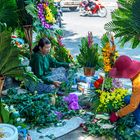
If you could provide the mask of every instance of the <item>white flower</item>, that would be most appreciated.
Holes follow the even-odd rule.
[[[8,110],[9,112],[9,108],[8,105],[5,105],[4,109]]]
[[[105,77],[105,73],[101,72],[103,73],[99,73],[100,76]]]
[[[29,65],[27,68],[26,66],[26,71],[29,72],[31,72],[31,67]]]
[[[26,122],[24,121],[27,119],[23,118],[21,120],[22,122]]]
[[[10,110],[14,110],[14,106],[12,105],[10,105]]]
[[[16,122],[17,120],[17,122],[21,121],[21,118],[17,118]]]

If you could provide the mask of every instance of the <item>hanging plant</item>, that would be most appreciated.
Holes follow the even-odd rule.
[[[56,23],[55,22],[55,18],[53,16],[51,9],[49,8],[49,4],[47,3],[39,3],[37,6],[38,12],[38,16],[43,26],[48,29],[51,28],[52,24]]]

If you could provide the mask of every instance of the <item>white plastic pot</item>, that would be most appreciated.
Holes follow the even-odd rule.
[[[4,123],[0,124],[0,136],[1,136],[1,133],[3,137],[1,137],[0,138],[0,140],[18,140],[18,132],[17,128],[12,125],[6,124],[2,124]]]

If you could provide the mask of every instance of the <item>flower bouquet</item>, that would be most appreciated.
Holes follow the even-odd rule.
[[[110,35],[106,34],[108,33],[104,34],[101,40],[102,44],[102,51],[104,66],[104,72],[107,73],[110,71],[114,64],[116,59],[117,59],[118,55],[118,51],[117,53],[116,48],[114,41],[114,38],[111,34],[110,36],[110,40],[108,36]]]

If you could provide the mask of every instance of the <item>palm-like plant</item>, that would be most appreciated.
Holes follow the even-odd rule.
[[[14,77],[22,74],[25,72],[24,67],[26,66],[22,66],[21,63],[21,58],[23,58],[19,55],[20,53],[20,49],[15,46],[11,46],[11,31],[10,29],[6,29],[1,32],[0,33],[0,55],[1,53],[0,58],[0,66],[1,64],[0,71],[0,76],[4,77],[6,76],[10,76]]]
[[[21,79],[22,81],[25,78],[29,77],[35,80],[39,80],[31,72],[27,72],[26,67],[27,69],[27,65],[23,64],[22,61],[23,57],[20,54],[20,49],[18,47],[11,44],[11,29],[6,28],[3,24],[0,24],[0,98],[1,98],[1,94],[5,77],[7,76],[12,77],[17,77]],[[1,99],[0,100],[0,110],[1,108]],[[1,118],[1,109],[0,111],[0,120]]]
[[[110,32],[114,32],[116,38],[119,37],[121,38],[120,41],[122,48],[124,45],[124,44],[130,41],[132,42],[132,48],[135,48],[139,46],[140,44],[140,7],[140,1],[138,0],[119,0],[119,2],[121,5],[121,7],[120,8],[115,10],[112,15],[112,21],[108,23],[105,25],[105,29]]]
[[[81,66],[86,67],[97,68],[99,63],[99,57],[98,48],[99,48],[98,44],[92,44],[91,48],[90,46],[89,48],[88,42],[88,38],[82,38],[81,40],[80,53],[77,57],[78,62]]]

